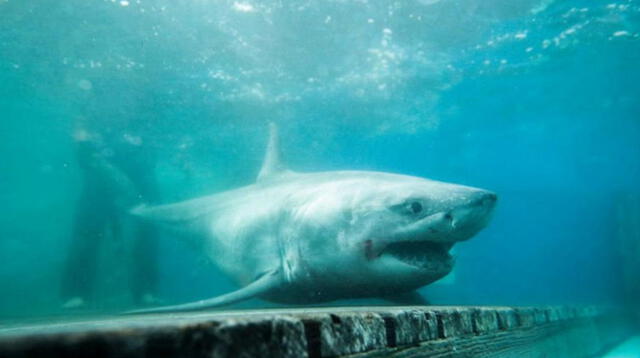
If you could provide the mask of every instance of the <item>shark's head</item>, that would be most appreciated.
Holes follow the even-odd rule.
[[[307,259],[314,261],[313,266],[321,272],[334,276],[355,287],[360,287],[365,291],[379,287],[387,289],[414,289],[442,278],[450,272],[453,266],[453,259],[449,252],[455,243],[469,239],[487,225],[497,199],[494,193],[480,189],[408,176],[373,172],[348,172],[316,185],[303,199],[304,204],[298,208],[296,216],[302,221],[315,223],[313,236],[324,238],[307,247]],[[314,255],[323,260],[313,260]],[[325,233],[318,236],[318,231]]]
[[[350,229],[358,231],[363,229],[362,246],[363,255],[373,270],[385,272],[384,277],[391,277],[401,282],[419,280],[421,285],[432,282],[448,274],[453,266],[453,259],[449,252],[455,243],[469,239],[487,225],[496,202],[497,196],[489,191],[452,184],[411,177],[393,176],[395,180],[384,185],[385,180],[380,180],[380,185],[370,190],[368,200],[365,195],[360,196],[360,202],[353,202],[354,216],[359,218]],[[359,210],[371,205],[368,210]]]

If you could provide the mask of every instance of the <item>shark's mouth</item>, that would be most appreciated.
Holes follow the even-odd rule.
[[[382,252],[382,254],[387,254],[407,264],[423,269],[437,271],[446,270],[450,270],[452,263],[452,256],[448,253],[454,243],[440,243],[424,241],[405,241],[388,244]]]

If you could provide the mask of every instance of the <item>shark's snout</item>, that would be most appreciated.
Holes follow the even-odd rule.
[[[477,189],[472,189],[455,199],[449,201],[444,204],[433,213],[407,225],[403,225],[396,229],[392,236],[394,242],[403,241],[457,242],[468,239],[485,227],[489,221],[497,200],[497,195],[493,192]]]
[[[473,205],[485,207],[491,209],[494,207],[497,200],[497,196],[495,193],[487,191],[480,191],[480,192],[476,194],[474,199],[473,201]]]
[[[497,201],[497,195],[492,192],[482,190],[478,190],[469,197],[466,202],[459,205],[444,213],[441,225],[439,227],[445,235],[446,239],[454,241],[461,241],[470,238],[487,225]]]

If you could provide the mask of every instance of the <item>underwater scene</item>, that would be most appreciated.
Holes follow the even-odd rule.
[[[535,0],[291,0],[155,0],[0,1],[0,321],[56,320],[64,317],[189,310],[409,304],[460,305],[638,305],[640,295],[640,0]]]

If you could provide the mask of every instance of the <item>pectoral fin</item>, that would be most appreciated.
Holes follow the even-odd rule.
[[[137,310],[126,312],[126,314],[151,313],[170,312],[180,312],[201,310],[228,305],[249,299],[267,292],[281,285],[282,280],[279,271],[275,270],[266,273],[250,284],[240,289],[227,294],[204,300],[184,304],[147,309]]]

